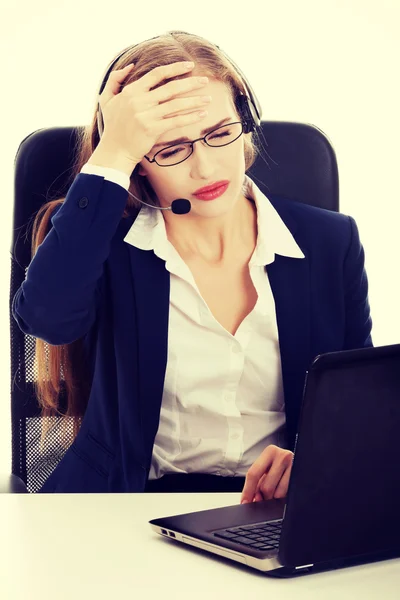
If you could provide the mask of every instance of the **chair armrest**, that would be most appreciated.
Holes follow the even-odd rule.
[[[8,474],[0,473],[0,493],[29,493],[27,488],[25,484],[22,479],[17,476],[13,474]]]

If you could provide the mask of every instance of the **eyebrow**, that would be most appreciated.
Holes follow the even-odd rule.
[[[155,144],[153,147],[154,148],[162,146],[166,146],[180,143],[190,141],[189,138],[185,137],[181,137],[174,140]],[[227,121],[231,121],[232,117],[226,117],[214,125],[202,130],[200,134],[204,135],[219,127]]]

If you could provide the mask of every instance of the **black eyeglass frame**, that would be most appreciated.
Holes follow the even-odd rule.
[[[193,154],[194,148],[194,144],[199,141],[203,141],[210,147],[216,148],[223,147],[232,143],[238,139],[243,133],[244,125],[242,121],[237,121],[220,126],[213,130],[208,133],[204,136],[191,141],[186,142],[182,142],[179,144],[174,144],[161,149],[157,152],[152,159],[151,159],[146,156],[143,156],[151,163],[155,162],[158,166],[163,167],[167,167],[174,166],[183,162],[189,158]],[[162,152],[164,152],[170,148],[182,145],[182,144],[191,145],[191,151],[189,155],[183,159],[176,163],[169,165],[160,165],[156,160],[156,156]],[[240,134],[233,140],[227,143],[216,146],[208,143],[206,138],[214,133],[220,129],[224,127],[228,127],[237,124],[241,124],[242,128]]]

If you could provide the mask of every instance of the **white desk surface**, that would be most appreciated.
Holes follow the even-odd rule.
[[[5,600],[120,600],[131,599],[246,600],[251,599],[280,600],[400,600],[400,558],[328,572],[300,576],[292,579],[273,579],[258,571],[223,558],[164,538],[153,532],[147,521],[158,517],[237,504],[240,500],[240,493],[210,494],[0,494],[0,599]]]

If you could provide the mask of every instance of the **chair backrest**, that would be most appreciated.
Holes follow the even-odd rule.
[[[17,151],[15,161],[15,185],[11,255],[10,306],[12,451],[12,473],[20,478],[26,485],[30,493],[38,490],[62,458],[66,450],[58,438],[58,426],[62,417],[53,417],[51,433],[46,439],[45,449],[41,452],[39,446],[41,430],[40,411],[33,385],[36,374],[34,365],[35,339],[21,331],[12,315],[11,307],[14,296],[24,280],[31,260],[31,234],[33,219],[42,205],[50,199],[65,196],[72,182],[71,173],[79,127],[61,127],[37,130],[26,137],[21,143]],[[261,125],[260,138],[263,149],[248,174],[268,197],[286,198],[334,211],[339,211],[338,172],[335,153],[326,135],[314,126],[300,123],[263,121]],[[70,430],[72,443],[72,418]]]

